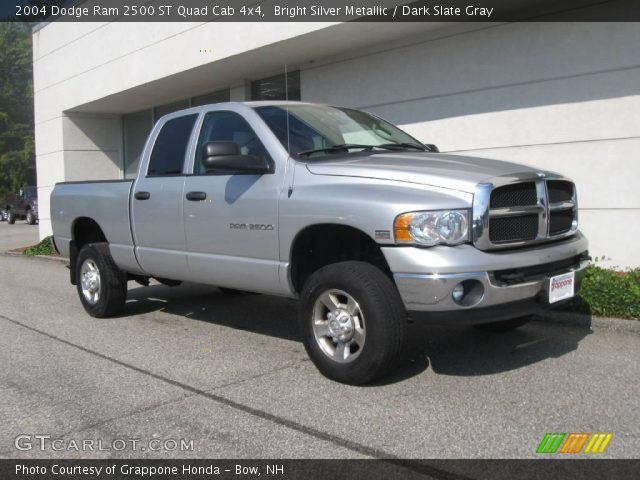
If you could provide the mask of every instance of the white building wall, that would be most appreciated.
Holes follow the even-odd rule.
[[[398,124],[424,142],[437,144],[442,151],[508,160],[566,174],[578,183],[581,228],[590,238],[592,256],[607,256],[606,266],[640,266],[640,249],[633,248],[640,236],[640,189],[636,186],[640,173],[640,45],[639,24],[573,23],[519,23],[489,26],[462,33],[433,38],[341,60],[326,60],[302,71],[303,99],[363,108]]]

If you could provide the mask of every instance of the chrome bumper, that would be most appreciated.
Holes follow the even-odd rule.
[[[523,268],[566,260],[586,253],[588,245],[586,239],[581,235],[568,241],[526,250],[506,252],[488,252],[478,250],[469,245],[461,252],[455,248],[441,249],[439,256],[433,258],[440,267],[434,269],[437,273],[427,273],[430,268],[428,263],[422,264],[422,253],[429,250],[428,255],[434,256],[433,249],[419,249],[408,247],[416,253],[417,264],[411,265],[408,272],[394,273],[394,278],[407,311],[443,312],[460,312],[516,303],[527,300],[532,300],[543,305],[547,303],[549,282],[552,276],[573,271],[575,275],[576,294],[588,263],[588,260],[582,260],[574,266],[530,276],[520,283],[506,284],[498,282],[493,273],[500,270]],[[453,288],[465,280],[468,284],[477,286],[476,297],[464,305],[455,302],[452,297]],[[409,252],[397,252],[387,255],[389,248],[384,248],[384,252],[392,271],[396,272],[393,255],[401,253],[395,260],[399,259],[408,267],[407,261]],[[465,271],[465,267],[479,266],[487,267],[480,270],[470,269]],[[446,253],[447,258],[441,257]]]

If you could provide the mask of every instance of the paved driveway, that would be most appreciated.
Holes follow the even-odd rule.
[[[640,334],[590,328],[588,319],[580,326],[541,319],[518,331],[501,335],[477,332],[469,327],[412,325],[408,359],[395,377],[368,387],[349,387],[326,380],[314,369],[297,338],[294,301],[256,295],[223,297],[216,288],[201,286],[131,288],[125,317],[102,320],[90,318],[83,311],[62,263],[35,259],[0,257],[0,456],[7,457],[217,457],[227,458],[350,457],[535,457],[535,449],[546,432],[614,432],[605,457],[640,457]],[[13,439],[24,434],[45,433],[66,440],[100,439],[107,443],[119,438],[193,439],[192,451],[131,452],[17,451]]]
[[[39,229],[37,225],[29,225],[18,219],[14,225],[9,225],[7,221],[0,222],[0,252],[5,252],[17,248],[29,246],[33,245],[39,241]]]

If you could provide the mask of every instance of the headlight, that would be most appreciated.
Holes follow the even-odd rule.
[[[468,210],[435,211],[412,212],[399,215],[396,219],[394,225],[395,240],[399,243],[415,243],[420,245],[431,246],[439,244],[457,245],[467,241],[469,233],[469,214]]]

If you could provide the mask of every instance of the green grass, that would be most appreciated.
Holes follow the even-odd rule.
[[[53,247],[52,242],[52,237],[50,236],[45,238],[37,244],[29,247],[24,250],[23,254],[27,256],[48,255],[55,255],[56,253]]]
[[[578,297],[571,305],[572,309],[581,312],[600,316],[633,319],[640,319],[640,268],[621,272],[592,265],[589,266]]]

